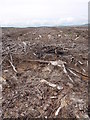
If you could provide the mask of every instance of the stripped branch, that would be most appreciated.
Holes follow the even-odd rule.
[[[59,113],[62,108],[67,106],[67,103],[66,96],[61,99],[61,103],[60,107],[56,110],[55,115],[56,116],[58,116]]]
[[[89,78],[89,76],[78,71],[74,69],[69,67],[69,69],[73,71],[82,76]]]
[[[70,73],[74,75],[75,76],[81,78],[76,74],[72,71],[73,70],[68,69]]]
[[[16,72],[17,74],[17,71],[15,67],[11,61],[9,59],[9,62],[11,65],[15,73]]]
[[[50,86],[51,87],[59,89],[57,90],[62,90],[63,88],[63,87],[52,83],[47,81],[44,79],[39,82],[44,83]]]

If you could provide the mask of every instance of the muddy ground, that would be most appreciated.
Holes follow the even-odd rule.
[[[87,27],[76,27],[46,28],[2,28],[2,82],[3,88],[2,93],[3,97],[2,102],[2,118],[18,118],[22,117],[35,118],[89,118],[88,113],[88,32]]]

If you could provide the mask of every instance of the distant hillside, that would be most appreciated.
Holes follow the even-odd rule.
[[[90,26],[90,23],[88,24],[81,25],[82,27],[86,27]]]
[[[81,25],[84,27],[88,27],[88,24],[83,24],[85,25]]]

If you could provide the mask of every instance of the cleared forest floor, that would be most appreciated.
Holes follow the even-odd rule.
[[[2,118],[19,118],[17,117],[42,118],[88,118],[88,109],[87,111],[88,105],[88,64],[88,31],[86,27],[78,27],[46,28],[41,28],[2,28],[3,35],[2,38],[2,76],[3,92],[2,90],[3,98],[3,102],[2,107],[3,111]]]

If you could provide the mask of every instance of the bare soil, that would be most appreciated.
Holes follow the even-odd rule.
[[[2,110],[3,110],[2,114],[2,118],[18,118],[22,117],[35,118],[89,118],[88,113],[88,32],[87,27],[75,27],[47,28],[41,27],[43,28],[2,28],[3,35],[2,38],[2,81],[3,89],[2,93],[3,95]]]

